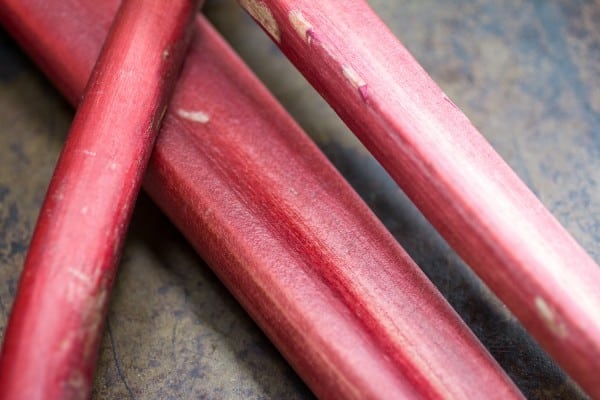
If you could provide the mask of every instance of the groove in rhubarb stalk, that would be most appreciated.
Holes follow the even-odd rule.
[[[520,393],[420,270],[309,139],[203,18],[198,18],[197,31],[156,144],[144,186],[205,259],[317,395],[323,398],[521,398]],[[42,43],[27,49],[74,103],[81,91],[103,37],[99,27],[106,27],[115,8],[116,1],[54,1],[55,15],[48,15],[32,5],[15,0],[3,8],[4,22],[12,33],[25,44],[38,40]],[[81,39],[78,44],[64,39],[76,36]],[[63,22],[59,16],[66,14],[70,17]],[[61,54],[72,55],[65,61]]]
[[[600,268],[575,241],[486,141],[471,123],[440,89],[363,0],[336,0],[316,2],[308,0],[262,0],[263,6],[269,9],[280,32],[278,46],[329,103],[458,253],[505,303],[533,335],[576,381],[592,396],[600,397],[600,380],[597,376],[600,361]]]
[[[125,233],[158,129],[190,39],[196,7],[195,0],[167,2],[145,1],[142,7],[135,1],[124,1],[118,12],[80,104],[48,190],[33,236],[6,332],[0,360],[0,399],[83,399],[89,396],[109,295]]]

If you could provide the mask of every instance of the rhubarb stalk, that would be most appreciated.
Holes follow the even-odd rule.
[[[27,255],[19,287],[7,329],[0,359],[0,399],[83,399],[89,396],[106,307],[125,233],[159,126],[191,35],[196,4],[193,0],[167,2],[150,0],[145,2],[125,1],[120,7],[83,96],[45,198]],[[75,42],[76,34],[64,40]]]
[[[559,223],[494,150],[467,118],[442,91],[363,0],[240,0],[241,4],[273,39],[292,62],[329,103],[449,243],[510,309],[540,343],[589,394],[600,398],[600,380],[597,373],[600,367],[600,268]]]
[[[308,137],[203,18],[198,17],[195,36],[152,155],[144,187],[180,229],[311,388],[320,398],[521,398],[520,393],[444,299]],[[73,103],[81,92],[118,1],[36,1],[4,0],[2,21]],[[52,5],[54,13],[44,13],[37,4]]]

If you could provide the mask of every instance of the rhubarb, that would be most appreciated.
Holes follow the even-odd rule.
[[[151,158],[144,186],[318,396],[324,398],[521,398],[521,394],[434,287],[318,149],[205,20],[199,16],[195,36]],[[2,22],[74,104],[82,91],[118,1],[34,1],[8,0],[0,7]],[[44,12],[40,4],[51,5],[53,13]]]
[[[363,0],[239,0],[241,4],[328,102],[456,251],[511,310],[538,341],[591,396],[600,397],[600,318],[600,268],[559,223],[495,151],[465,116],[431,79],[418,63]]]
[[[144,2],[142,8],[136,1],[125,1],[119,9],[86,89],[52,179],[31,241],[19,287],[7,329],[0,359],[0,399],[83,399],[89,396],[105,314],[120,252],[127,227],[159,126],[191,36],[196,5],[194,0],[166,2],[153,0]]]

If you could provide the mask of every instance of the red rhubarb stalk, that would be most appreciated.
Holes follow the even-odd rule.
[[[600,268],[576,242],[493,149],[466,117],[448,98],[363,0],[240,0],[241,5],[254,17],[294,64],[329,103],[458,253],[505,303],[531,333],[564,368],[591,396],[600,397]]]
[[[8,326],[0,359],[0,399],[83,399],[89,396],[104,318],[120,252],[131,213],[166,105],[191,35],[196,5],[194,0],[173,1],[149,0],[144,2],[126,1],[120,7],[86,89],[52,179],[34,232]],[[65,41],[79,41],[76,34]]]
[[[491,398],[520,398],[520,393],[430,282],[299,127],[202,17],[198,18],[196,34],[158,138],[145,181],[146,190],[176,224],[317,395],[323,398]],[[1,19],[73,103],[82,91],[117,1],[4,1]],[[41,3],[52,5],[53,13],[41,12]]]

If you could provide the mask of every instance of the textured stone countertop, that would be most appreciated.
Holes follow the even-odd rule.
[[[459,0],[453,1],[375,0],[368,1],[446,92],[467,115],[536,194],[595,259],[600,260],[600,2],[591,0]],[[113,295],[99,361],[93,399],[305,399],[313,396],[248,316],[146,195],[142,195],[137,205]],[[208,0],[204,12],[346,177],[429,276],[527,396],[536,399],[572,399],[581,397],[576,387],[537,346],[518,323],[446,245],[353,136],[233,0]],[[35,220],[55,163],[74,112],[5,33],[0,30],[0,332],[4,329]]]

